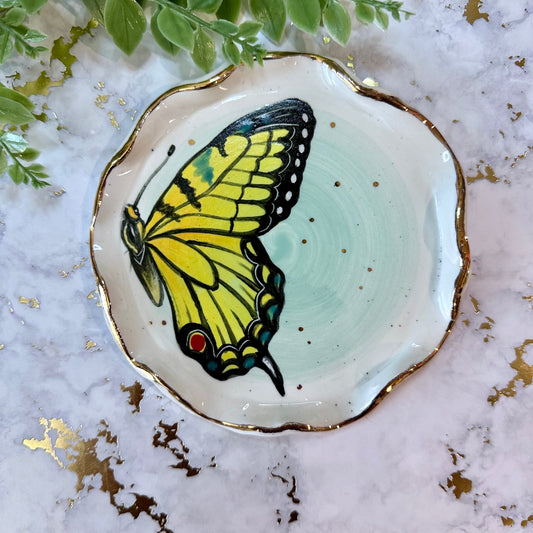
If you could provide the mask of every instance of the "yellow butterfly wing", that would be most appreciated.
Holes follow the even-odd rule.
[[[230,125],[181,168],[155,205],[145,225],[139,218],[134,222],[142,227],[128,241],[123,237],[140,280],[156,305],[160,305],[160,283],[170,299],[177,341],[184,353],[196,359],[210,375],[221,380],[248,372],[253,367],[261,368],[271,377],[280,394],[284,394],[282,374],[268,351],[268,344],[277,330],[284,301],[284,274],[273,264],[258,237],[288,216],[297,199],[315,125],[312,109],[302,100],[288,99],[245,116]]]

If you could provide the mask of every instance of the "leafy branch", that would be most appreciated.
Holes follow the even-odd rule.
[[[349,40],[352,30],[352,20],[348,7],[352,9],[356,19],[364,25],[374,24],[385,30],[389,25],[389,16],[396,21],[406,20],[414,14],[402,8],[402,2],[394,0],[248,0],[246,9],[241,0],[82,0],[89,12],[108,32],[117,46],[128,55],[135,52],[149,26],[153,38],[164,52],[174,56],[182,50],[190,54],[193,62],[206,72],[211,71],[216,59],[218,42],[226,59],[235,66],[242,63],[252,66],[255,59],[260,64],[268,51],[258,42],[259,31],[274,43],[281,43],[287,23],[291,21],[299,30],[316,35],[321,25],[332,39],[344,46]],[[37,188],[47,185],[47,175],[43,166],[33,162],[40,152],[30,147],[23,135],[15,132],[20,128],[21,133],[34,119],[32,102],[21,94],[0,84],[0,177],[6,172],[14,182],[30,184]],[[14,52],[34,59],[47,48],[34,44],[46,39],[46,35],[25,25],[29,15],[36,15],[48,0],[0,0],[0,64],[4,63]]]

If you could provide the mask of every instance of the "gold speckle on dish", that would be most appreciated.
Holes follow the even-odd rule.
[[[143,398],[145,390],[139,382],[135,381],[133,385],[127,387],[123,384],[121,384],[121,390],[124,392],[128,392],[129,396],[128,403],[134,407],[131,413],[140,412],[140,403]]]
[[[119,97],[118,100],[119,105],[123,106],[126,105],[126,101],[123,99],[125,98]]]
[[[483,4],[483,0],[468,0],[464,10],[463,15],[472,26],[476,20],[483,18],[488,22],[489,21],[489,17],[488,13],[484,13],[480,11]]]
[[[324,44],[329,44],[331,42],[331,38],[329,36],[325,35],[324,34],[323,39]]]
[[[66,193],[65,189],[63,188],[62,188],[58,191],[54,191],[53,195],[54,194],[57,197],[59,197]]]
[[[34,298],[26,298],[20,295],[19,299],[19,303],[28,305],[31,308],[40,308],[40,303],[38,299],[33,297]]]
[[[533,344],[533,339],[526,339],[522,345],[514,348],[515,352],[515,359],[510,363],[510,367],[517,373],[508,383],[506,387],[499,389],[497,387],[493,387],[495,393],[489,396],[487,400],[492,406],[499,400],[501,396],[510,397],[515,397],[517,384],[521,380],[523,389],[533,383],[533,365],[528,364],[523,358],[527,351],[527,347]]]
[[[493,319],[487,316],[485,317],[486,321],[481,323],[481,324],[479,327],[479,329],[491,330],[495,322]]]
[[[468,184],[481,180],[486,180],[492,183],[496,183],[500,181],[500,178],[495,175],[493,168],[489,164],[485,165],[484,172],[483,174],[482,166],[484,163],[484,161],[480,160],[480,164],[476,165],[477,173],[475,176],[467,176],[466,179]]]
[[[3,345],[5,344],[0,344],[0,350],[3,350],[5,346]]]

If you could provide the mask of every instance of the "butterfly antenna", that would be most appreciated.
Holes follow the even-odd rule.
[[[272,357],[268,354],[263,354],[260,360],[256,365],[263,370],[268,374],[277,390],[281,396],[285,396],[285,392],[283,378],[279,368]]]
[[[166,158],[164,160],[152,173],[139,192],[133,206],[136,207],[142,195],[153,178],[158,174],[168,161],[169,159],[175,151],[175,145],[173,144],[169,147]]]

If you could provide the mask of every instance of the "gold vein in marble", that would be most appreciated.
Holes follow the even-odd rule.
[[[439,486],[446,492],[452,491],[457,500],[464,494],[470,493],[472,489],[472,481],[464,476],[463,477],[464,469],[459,469],[451,474],[446,481],[446,486],[440,483]],[[448,445],[447,448],[452,460],[453,465],[457,466],[459,458],[461,459],[465,458],[464,454],[458,452]]]
[[[121,384],[121,390],[124,392],[128,392],[129,396],[128,403],[134,407],[131,413],[140,412],[140,403],[143,398],[145,390],[142,386],[140,382],[135,381],[133,385],[127,387],[123,384]]]
[[[483,5],[483,0],[469,0],[465,6],[464,10],[463,15],[470,24],[473,25],[475,21],[481,19],[485,19],[488,23],[489,19],[489,14],[480,11]]]
[[[508,383],[506,387],[499,389],[497,387],[493,387],[495,393],[486,399],[493,406],[502,396],[509,397],[514,397],[516,394],[516,388],[519,381],[523,382],[521,387],[525,388],[533,383],[533,364],[529,364],[524,360],[528,347],[533,344],[533,339],[526,339],[523,344],[514,348],[516,358],[510,363],[510,367],[517,373]]]
[[[41,71],[37,79],[27,82],[23,85],[13,86],[14,89],[26,96],[40,95],[47,96],[50,92],[51,88],[62,86],[66,80],[72,77],[72,65],[77,61],[77,57],[71,53],[71,49],[78,41],[81,36],[88,34],[92,36],[91,32],[99,24],[92,18],[85,27],[76,26],[71,28],[70,33],[70,41],[65,43],[64,36],[60,37],[54,41],[50,56],[49,64],[56,60],[63,64],[65,68],[62,72],[61,77],[57,80],[52,80],[51,75],[45,70]],[[19,75],[13,79],[20,79],[20,73]]]
[[[22,444],[32,450],[42,450],[51,456],[60,467],[72,471],[77,477],[76,491],[78,496],[85,488],[88,492],[96,487],[108,495],[110,504],[116,509],[119,515],[128,514],[137,519],[143,512],[160,527],[159,531],[163,533],[174,533],[166,527],[168,516],[164,513],[157,513],[154,509],[158,505],[155,499],[147,495],[126,491],[127,500],[133,498],[133,502],[130,506],[119,502],[119,498],[124,496],[125,486],[117,478],[115,474],[115,468],[125,463],[118,450],[118,438],[110,430],[109,426],[105,420],[101,420],[95,437],[85,439],[81,437],[80,432],[81,428],[75,431],[61,419],[55,418],[47,419],[42,417],[39,421],[44,429],[42,439],[32,438],[24,439]],[[111,454],[102,457],[102,444],[106,444],[105,449],[113,448]],[[68,498],[69,507],[73,506],[75,499]],[[100,487],[95,485],[100,479]]]

